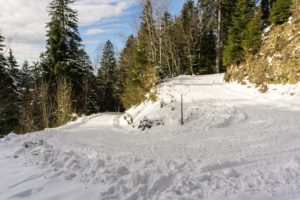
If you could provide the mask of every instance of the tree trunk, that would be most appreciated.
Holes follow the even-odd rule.
[[[218,13],[217,30],[217,34],[216,51],[217,55],[216,56],[216,70],[215,68],[216,73],[220,73],[221,63],[222,52],[221,45],[221,25],[222,17],[221,19],[222,12],[222,8],[221,3],[222,2],[218,1]]]

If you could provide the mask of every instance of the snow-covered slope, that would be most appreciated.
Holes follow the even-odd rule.
[[[300,85],[269,86],[269,92],[261,95],[254,87],[223,83],[223,75],[211,76],[182,76],[167,81],[158,87],[158,102],[147,102],[131,109],[124,115],[109,113],[85,117],[61,127],[21,136],[11,134],[0,141],[0,199],[58,200],[107,199],[214,199],[237,200],[252,199],[271,200],[276,199],[293,200],[300,199]],[[184,101],[184,126],[180,126],[180,101],[182,93]],[[141,130],[137,127],[150,123],[154,126],[150,129]]]

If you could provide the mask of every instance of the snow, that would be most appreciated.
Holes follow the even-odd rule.
[[[293,16],[289,17],[288,22],[288,24],[292,24],[293,22],[293,17],[291,17]]]
[[[262,37],[263,41],[265,41],[268,37],[271,30],[273,26],[274,25],[271,25],[267,27],[263,30]]]
[[[249,200],[293,200],[300,199],[300,125],[299,121],[300,111],[300,85],[268,85],[269,92],[262,94],[252,85],[227,84],[223,80],[223,75],[211,75],[209,76],[182,76],[171,79],[158,86],[158,99],[155,103],[149,101],[131,109],[125,115],[106,113],[84,117],[61,127],[24,135],[11,134],[0,140],[0,199],[56,200],[107,199],[170,199]],[[182,93],[184,104],[184,126],[180,125],[180,103]],[[153,121],[152,128],[147,128],[143,131],[137,127],[146,120]]]
[[[272,66],[274,64],[272,63],[274,58],[280,58],[283,56],[279,53],[275,53],[272,57],[268,56],[267,59],[269,66]]]

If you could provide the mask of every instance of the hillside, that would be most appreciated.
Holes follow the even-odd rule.
[[[300,198],[300,131],[299,116],[300,85],[267,85],[270,89],[262,95],[253,85],[246,86],[235,83],[228,84],[223,81],[225,75],[211,75],[209,76],[182,76],[171,79],[158,86],[158,97],[156,102],[149,101],[131,109],[125,115],[110,113],[99,114],[81,118],[64,126],[24,135],[16,135],[12,133],[0,141],[0,199],[53,200],[62,199],[66,200],[97,199],[105,200],[120,199],[151,199],[155,200],[178,199],[242,200],[246,199],[259,200],[295,200]],[[180,126],[180,99],[182,93],[184,102],[184,126]],[[150,123],[151,129],[147,128]]]
[[[279,26],[272,25],[264,31],[262,47],[257,55],[248,57],[242,65],[230,67],[225,78],[228,81],[236,80],[244,84],[246,79],[260,87],[263,92],[268,89],[266,84],[282,84],[289,83],[294,84],[300,82],[300,19],[290,17],[289,22]]]

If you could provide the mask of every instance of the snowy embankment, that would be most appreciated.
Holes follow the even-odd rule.
[[[254,87],[223,83],[223,75],[212,76],[183,76],[169,80],[158,87],[158,102],[147,102],[130,110],[125,115],[109,114],[102,114],[85,117],[61,127],[21,136],[11,134],[0,141],[0,199],[59,200],[104,199],[171,199],[190,199],[241,200],[250,199],[271,200],[275,199],[290,200],[300,199],[300,85],[270,86],[269,93],[261,94]],[[184,100],[184,126],[180,126],[180,99],[182,93]],[[144,128],[150,124],[153,128],[142,131],[139,127]]]

